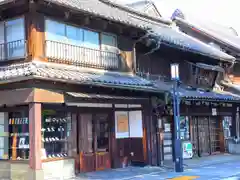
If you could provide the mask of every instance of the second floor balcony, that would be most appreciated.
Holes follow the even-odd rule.
[[[52,62],[61,63],[72,64],[78,66],[97,68],[112,70],[117,70],[122,67],[121,66],[121,58],[120,53],[107,51],[103,51],[99,49],[95,49],[82,46],[73,45],[54,41],[46,40],[45,43],[45,54],[48,61]]]
[[[51,41],[46,40],[45,43],[45,58],[50,62],[69,64],[84,67],[96,68],[100,69],[113,70],[120,70],[123,62],[120,53],[108,51],[106,51],[80,46],[73,45],[59,42]],[[27,53],[27,40],[18,40],[14,41],[0,44],[0,62],[6,62],[10,60],[14,60],[23,59],[27,58],[28,54]]]
[[[16,40],[18,41],[14,41],[3,43],[0,44],[0,62],[3,62],[11,60],[23,59],[26,58],[27,54],[27,45],[26,40]]]

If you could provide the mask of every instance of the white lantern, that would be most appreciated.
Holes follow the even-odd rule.
[[[174,80],[179,80],[179,64],[175,63],[173,64],[171,64],[171,79]]]

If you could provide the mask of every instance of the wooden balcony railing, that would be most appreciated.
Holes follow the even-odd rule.
[[[79,66],[106,69],[116,70],[120,68],[121,58],[119,54],[117,53],[98,50],[85,47],[58,42],[47,40],[46,39],[45,46],[46,49],[45,53],[48,60],[49,61],[58,63],[62,63],[71,64]]]
[[[0,61],[14,60],[16,59],[25,58],[27,54],[26,49],[26,44],[27,46],[26,40],[16,40],[18,41],[14,41],[0,44]]]

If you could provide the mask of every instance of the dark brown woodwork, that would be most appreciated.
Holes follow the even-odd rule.
[[[95,152],[96,162],[96,169],[97,171],[109,169],[111,168],[111,162],[110,153],[108,152],[97,152],[96,154]]]
[[[80,172],[91,172],[96,170],[95,166],[96,164],[96,158],[94,153],[86,153],[80,152]]]
[[[223,123],[222,117],[218,117],[218,122],[219,130],[218,128],[219,132],[218,137],[220,141],[219,144],[220,142],[220,152],[224,153],[225,151],[225,140],[224,136]]]

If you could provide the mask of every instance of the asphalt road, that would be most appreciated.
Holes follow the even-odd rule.
[[[240,161],[234,161],[236,162],[231,162],[213,165],[189,169],[185,169],[184,173],[166,172],[154,173],[140,176],[132,177],[131,180],[163,180],[167,179],[184,180],[193,180],[191,179],[202,180],[240,180]]]

